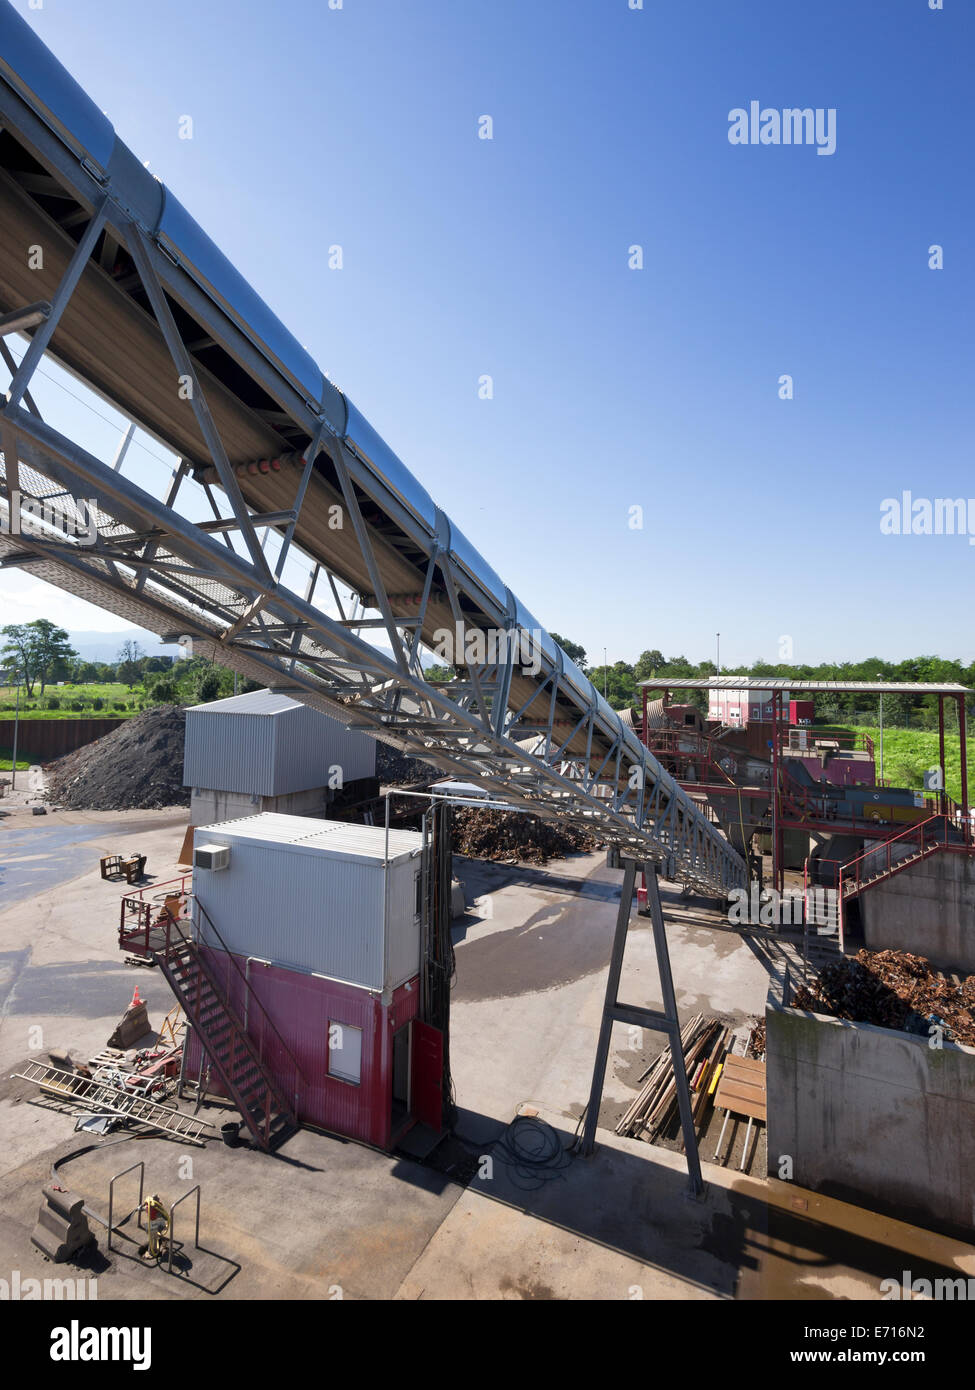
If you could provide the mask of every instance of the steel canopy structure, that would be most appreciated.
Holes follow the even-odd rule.
[[[652,690],[664,691],[664,705],[671,690],[758,691],[771,694],[771,778],[772,800],[773,880],[779,891],[784,891],[785,875],[783,829],[809,830],[815,824],[808,816],[808,803],[799,820],[790,819],[783,802],[782,762],[790,751],[782,746],[782,728],[789,723],[783,697],[792,694],[834,693],[879,695],[886,694],[937,696],[940,786],[936,789],[941,816],[950,816],[964,826],[968,826],[970,813],[968,773],[966,697],[974,692],[957,682],[912,682],[819,680],[804,678],[727,675],[706,677],[669,677],[651,678],[640,683],[643,693],[643,738],[648,736],[648,698]],[[946,763],[945,700],[957,701],[961,803],[956,806],[949,797],[944,782]],[[893,838],[896,831],[878,828],[878,838]],[[851,825],[851,829],[873,835],[873,828]],[[819,829],[835,832],[839,825],[835,820]]]
[[[0,349],[11,378],[0,420],[4,461],[0,566],[17,566],[170,641],[188,635],[197,652],[290,695],[541,816],[578,825],[702,892],[723,894],[747,881],[744,862],[495,572],[182,207],[118,138],[108,120],[5,0],[0,0]],[[166,494],[158,497],[126,475],[126,459],[108,464],[42,419],[28,388],[46,354],[179,458]],[[89,541],[46,522],[18,535],[17,520],[25,502],[55,504],[78,519],[92,502],[98,533]],[[439,647],[452,633],[454,681],[427,680],[421,654]],[[205,489],[213,520],[191,520],[185,502],[189,479]],[[309,558],[310,583],[299,595],[282,578],[293,554]],[[13,331],[32,335],[19,365],[2,338]]]
[[[700,678],[662,677],[643,681],[639,684],[647,689],[729,691],[746,691],[750,690],[776,692],[879,694],[929,694],[942,696],[963,697],[973,693],[971,689],[957,683],[919,682],[902,682],[840,681],[799,678],[726,675]]]

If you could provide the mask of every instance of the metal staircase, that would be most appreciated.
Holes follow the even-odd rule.
[[[137,896],[123,899],[119,940],[124,950],[149,956],[161,969],[184,1010],[225,1090],[257,1144],[269,1152],[298,1127],[295,1111],[263,1057],[264,1041],[255,1044],[197,943],[189,933],[190,919],[185,913],[191,896],[183,891],[165,895],[163,907]],[[248,997],[289,1057],[291,1056],[232,955],[226,949],[199,900],[195,899],[199,913],[217,938],[229,964],[242,981]],[[296,1062],[291,1058],[296,1075],[300,1073]]]
[[[935,815],[872,847],[857,858],[842,866],[839,872],[839,893],[841,901],[845,903],[865,890],[939,851],[946,850],[972,852],[972,848],[966,841],[962,831],[953,825],[950,818],[944,815]]]

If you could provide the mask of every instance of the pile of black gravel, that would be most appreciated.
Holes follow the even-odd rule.
[[[190,805],[190,790],[183,785],[185,711],[176,705],[162,705],[142,712],[98,740],[45,766],[47,801],[69,810],[115,810],[148,809]]]
[[[397,748],[380,740],[376,740],[376,775],[382,785],[393,786],[409,786],[419,784],[425,785],[446,775],[424,761],[410,757]]]

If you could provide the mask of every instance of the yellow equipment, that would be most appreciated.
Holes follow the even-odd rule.
[[[164,1252],[164,1246],[168,1248],[171,1230],[170,1210],[162,1201],[156,1193],[144,1200],[143,1209],[145,1213],[148,1242],[142,1256],[148,1260],[159,1260]]]

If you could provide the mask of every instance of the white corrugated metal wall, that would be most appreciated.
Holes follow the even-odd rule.
[[[229,950],[296,970],[315,973],[374,990],[393,988],[418,973],[420,957],[420,923],[415,913],[416,879],[421,863],[415,832],[392,832],[389,853],[401,859],[389,867],[388,950],[384,966],[384,832],[377,828],[267,814],[244,822],[197,829],[194,843],[230,845],[230,867],[219,871],[194,869],[194,892]],[[215,945],[202,917],[202,940]],[[326,853],[319,847],[323,841],[335,846]]]
[[[184,785],[222,791],[274,796],[274,717],[242,713],[212,712],[202,709],[187,710],[184,749]]]
[[[184,760],[184,784],[191,787],[275,797],[335,783],[334,769],[341,769],[341,785],[375,775],[376,751],[375,741],[356,730],[346,729],[339,721],[276,691],[260,691],[187,709]]]
[[[274,795],[330,784],[334,767],[341,769],[342,785],[375,775],[376,757],[375,741],[358,731],[347,729],[339,722],[308,706],[302,705],[285,713],[269,717],[275,728],[274,759]]]

